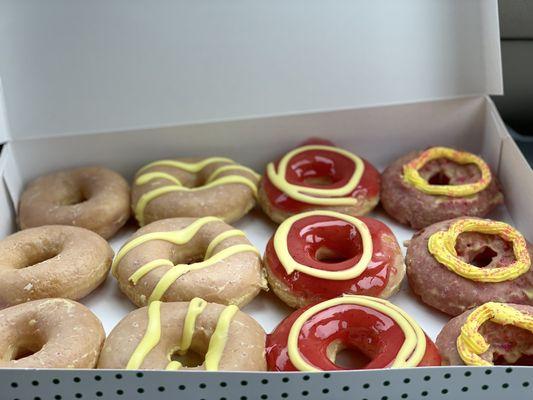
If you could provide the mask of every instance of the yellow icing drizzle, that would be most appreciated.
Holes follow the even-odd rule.
[[[209,258],[212,254],[215,249],[220,243],[229,238],[234,237],[244,237],[245,233],[242,231],[235,229],[231,230],[229,230],[221,233],[214,238],[210,243],[206,249],[205,258]]]
[[[187,162],[172,160],[161,160],[149,164],[139,170],[140,174],[134,182],[138,185],[143,185],[154,179],[159,179],[163,178],[172,181],[172,185],[161,186],[145,193],[140,197],[134,208],[135,216],[141,226],[144,225],[144,210],[149,203],[156,198],[168,193],[184,191],[189,192],[194,192],[222,185],[235,183],[242,184],[248,187],[252,190],[254,196],[257,196],[257,182],[259,179],[259,175],[249,168],[234,163],[231,159],[219,157],[211,157],[198,162]],[[181,169],[191,173],[197,173],[207,166],[219,162],[229,162],[233,164],[220,166],[213,171],[204,185],[197,187],[191,188],[183,186],[181,182],[170,174],[162,172],[142,172],[151,167],[166,166]],[[219,177],[220,174],[229,170],[242,171],[252,174],[255,181],[245,176],[235,174]]]
[[[359,157],[343,149],[331,146],[319,145],[306,145],[295,149],[286,154],[280,161],[278,165],[277,172],[274,163],[267,164],[267,176],[275,187],[293,199],[310,204],[317,205],[333,206],[352,205],[356,204],[357,200],[351,197],[347,197],[358,185],[364,170],[364,163]],[[286,173],[288,165],[292,158],[301,153],[310,150],[319,150],[328,151],[340,154],[348,158],[354,162],[354,173],[348,182],[343,187],[332,189],[301,186],[290,183],[286,180]]]
[[[404,333],[405,339],[394,361],[390,368],[416,367],[422,359],[426,350],[426,341],[425,334],[417,323],[406,313],[398,307],[391,303],[383,299],[366,296],[350,295],[344,295],[344,296],[319,303],[311,307],[301,314],[294,322],[290,330],[287,344],[289,357],[293,365],[300,371],[321,371],[318,368],[304,360],[298,348],[298,338],[305,322],[318,313],[331,307],[344,304],[353,304],[368,307],[380,312],[388,316],[395,321]]]
[[[207,217],[203,217],[196,220],[186,227],[178,231],[160,232],[152,232],[135,238],[124,245],[117,254],[112,265],[111,271],[116,277],[116,269],[121,260],[127,253],[143,243],[154,240],[163,240],[177,245],[181,245],[190,241],[204,225],[210,222],[221,221],[221,219],[216,217],[209,216]]]
[[[295,271],[299,271],[308,275],[314,276],[319,278],[333,280],[343,280],[352,279],[364,272],[372,258],[373,250],[373,244],[371,235],[368,228],[364,222],[357,218],[347,215],[332,211],[320,210],[297,214],[285,220],[278,228],[274,236],[274,248],[279,259],[288,274],[292,274]],[[312,216],[328,216],[343,220],[355,226],[359,232],[361,237],[363,250],[360,259],[357,264],[347,269],[336,271],[329,271],[313,268],[298,262],[292,257],[288,248],[287,240],[289,232],[294,223],[300,220]]]
[[[160,342],[161,336],[161,302],[153,301],[148,308],[148,322],[145,334],[132,354],[127,364],[126,369],[139,369],[147,356],[154,347]],[[217,371],[226,344],[232,320],[239,309],[236,305],[231,305],[224,308],[219,317],[213,333],[210,339],[204,365],[206,370],[211,371]],[[199,298],[194,298],[189,304],[183,328],[180,349],[180,354],[185,354],[190,347],[197,317],[203,312],[208,303]],[[167,370],[178,370],[182,368],[182,364],[178,361],[170,361],[165,368]]]
[[[490,169],[486,163],[479,157],[471,153],[459,151],[445,147],[433,147],[419,154],[420,155],[403,166],[403,178],[406,183],[425,193],[433,195],[439,195],[455,197],[462,197],[472,195],[483,190],[490,184],[492,177]],[[478,182],[459,185],[433,185],[428,183],[428,181],[421,176],[418,171],[428,162],[440,158],[445,158],[460,164],[475,164],[479,169],[481,173],[481,178]]]
[[[215,329],[210,339],[208,350],[205,357],[205,369],[208,371],[214,371],[218,370],[219,363],[228,338],[230,325],[233,318],[239,309],[234,305],[229,305],[221,312]]]
[[[160,300],[169,287],[181,276],[186,273],[208,267],[226,258],[238,253],[245,252],[253,252],[259,255],[258,250],[253,246],[246,244],[239,244],[227,248],[207,259],[201,262],[190,264],[178,264],[168,270],[159,281],[153,291],[149,299],[149,303],[151,302]]]
[[[134,285],[136,285],[140,279],[153,269],[158,268],[162,266],[168,266],[173,267],[174,265],[170,260],[164,259],[157,259],[152,261],[145,264],[137,270],[129,277],[129,281]]]
[[[468,317],[461,329],[461,333],[457,339],[457,349],[461,358],[466,365],[479,366],[492,366],[493,364],[479,356],[488,351],[490,346],[479,332],[480,326],[488,320],[501,325],[507,325],[511,324],[517,327],[528,330],[533,333],[533,316],[523,313],[518,310],[503,303],[490,302],[482,305],[475,309]]]
[[[187,352],[192,342],[197,317],[203,312],[207,305],[206,301],[200,298],[193,298],[189,304],[186,316],[184,322],[181,343],[179,349],[179,353],[183,355]]]
[[[500,282],[515,279],[529,270],[531,262],[525,238],[516,229],[505,223],[496,221],[469,218],[462,219],[452,224],[447,231],[439,231],[430,236],[428,243],[428,250],[435,258],[439,262],[455,273],[465,278],[480,282]],[[461,260],[457,255],[455,247],[457,237],[464,232],[475,232],[498,235],[503,239],[512,243],[516,261],[509,265],[504,267],[494,268],[478,268]]]
[[[160,310],[161,302],[153,302],[148,309],[148,318],[149,316],[147,327],[145,334],[131,356],[127,364],[126,369],[139,369],[148,353],[159,343],[161,335]]]

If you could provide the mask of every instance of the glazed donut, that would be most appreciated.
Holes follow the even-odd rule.
[[[310,139],[275,162],[268,164],[259,189],[259,202],[265,212],[273,221],[280,223],[290,216],[301,212],[320,209],[335,211],[354,216],[361,215],[369,212],[377,205],[379,198],[380,174],[369,162],[346,150],[337,147],[330,141],[318,139]]]
[[[467,311],[449,321],[438,336],[436,343],[441,353],[443,365],[466,365],[479,366],[506,365],[533,365],[533,306],[488,302],[472,310]]]
[[[440,365],[440,356],[435,346],[415,321],[399,308],[386,300],[364,296],[346,295],[297,310],[283,320],[271,334],[267,336],[266,353],[268,369],[272,371],[314,371],[347,369],[335,363],[337,355],[343,348],[355,349],[368,359],[361,367],[352,369],[371,369],[426,366]]]
[[[96,364],[105,338],[105,334],[101,322],[88,308],[74,301],[56,298],[57,299],[43,299],[17,305],[0,311],[0,368],[94,368]]]
[[[427,304],[450,315],[458,315],[468,309],[490,301],[504,302],[533,305],[533,271],[530,266],[533,255],[533,248],[516,229],[502,222],[466,217],[437,223],[422,230],[414,235],[408,246],[406,258],[407,274],[410,287]]]
[[[113,251],[107,242],[97,234],[86,229],[72,226],[42,226],[17,232],[0,241],[0,308],[42,298],[59,297],[74,299],[79,299],[90,293],[106,279],[113,257]]]
[[[412,152],[393,162],[383,173],[381,188],[381,199],[383,207],[389,215],[401,223],[410,226],[415,229],[419,229],[440,221],[463,216],[483,217],[487,214],[497,205],[503,202],[503,196],[496,178],[486,163],[480,158],[470,153],[443,147],[433,147],[424,151]]]
[[[298,214],[287,219],[281,224],[267,245],[264,260],[269,285],[280,298],[291,307],[297,308],[345,294],[366,295],[387,298],[397,291],[405,274],[405,267],[402,253],[394,235],[386,225],[377,220],[366,217],[354,217],[332,211],[320,210]]]
[[[132,207],[137,220],[141,226],[162,219],[178,217],[193,217],[216,216],[229,223],[233,222],[241,218],[254,207],[259,175],[249,168],[238,164],[228,158],[216,157],[209,158],[193,158],[155,161],[143,167],[137,172],[132,189]]]
[[[234,228],[215,217],[196,218],[178,218],[156,221],[138,230],[133,236],[121,249],[113,262],[112,271],[118,281],[120,289],[139,307],[156,300],[170,301],[188,301],[195,297],[201,297],[208,301],[223,304],[245,305],[255,297],[261,289],[266,289],[266,283],[262,274],[261,260],[257,249],[251,245],[243,232]]]
[[[46,225],[71,225],[88,229],[107,239],[113,236],[127,221],[130,215],[129,200],[129,187],[126,181],[118,174],[106,168],[100,167],[84,167],[52,173],[38,178],[28,184],[21,197],[19,208],[19,224],[21,229]]]
[[[225,306],[207,302],[199,298],[194,298],[189,302],[163,303],[159,301],[152,302],[149,306],[135,310],[126,316],[112,331],[106,341],[99,360],[98,368],[111,369],[205,370],[210,371],[266,371],[265,353],[265,332],[256,321],[233,305]]]

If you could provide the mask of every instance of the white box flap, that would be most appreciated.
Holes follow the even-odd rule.
[[[3,76],[12,135],[17,138],[175,124],[256,116],[359,107],[481,94],[502,94],[497,0],[334,0],[260,0],[132,1],[10,0],[4,2],[0,14],[0,71]]]

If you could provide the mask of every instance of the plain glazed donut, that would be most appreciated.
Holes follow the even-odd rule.
[[[129,185],[119,174],[106,168],[100,167],[85,167],[69,170],[61,171],[40,177],[28,184],[21,197],[18,216],[21,229],[46,225],[70,225],[85,228],[97,233],[106,239],[111,237],[126,223],[130,215],[129,200]]]
[[[127,315],[112,331],[106,341],[97,368],[106,369],[122,369],[197,370],[218,371],[264,371],[266,367],[265,356],[265,332],[256,321],[233,305],[225,306],[207,302],[199,298],[195,298],[190,302],[164,303],[157,301],[152,302],[149,307],[140,308]]]
[[[112,261],[113,251],[107,242],[100,236],[95,233],[83,228],[68,226],[42,226],[17,232],[0,241],[0,308],[32,300],[53,297],[60,297],[74,299],[79,299],[90,293],[106,279]]]
[[[380,221],[366,217],[354,217],[331,211],[322,210],[298,214],[284,221],[268,243],[264,258],[265,268],[270,287],[289,306],[296,308],[346,294],[366,295],[387,298],[397,291],[405,274],[405,266],[400,248],[392,231]]]
[[[88,308],[74,301],[56,298],[38,300],[14,306],[0,311],[0,368],[94,368],[96,364],[105,338],[105,334],[101,322]]]
[[[347,295],[300,309],[285,318],[267,338],[267,364],[270,371],[304,371],[343,370],[348,369],[336,364],[336,358],[339,351],[347,348],[356,350],[368,359],[358,368],[349,369],[373,369],[440,365],[440,356],[435,346],[415,321],[399,308],[386,300],[371,297]]]
[[[335,211],[353,216],[362,215],[372,210],[379,201],[380,174],[369,162],[343,149],[337,147],[330,141],[319,139],[309,139],[300,146],[285,155],[280,159],[268,165],[259,187],[259,202],[265,212],[273,221],[280,223],[290,216],[301,212],[321,209]]]
[[[412,152],[393,162],[384,172],[382,176],[381,193],[381,202],[386,212],[400,223],[419,229],[440,221],[463,216],[483,217],[495,207],[503,202],[503,196],[496,178],[487,165],[482,159],[472,154],[443,147],[433,147],[424,151]]]
[[[112,272],[117,279],[121,290],[139,307],[156,300],[171,301],[188,301],[195,297],[201,297],[208,301],[227,305],[232,304],[240,306],[245,305],[255,297],[261,289],[266,289],[266,283],[262,274],[261,260],[257,249],[252,246],[242,231],[237,230],[215,217],[202,218],[178,218],[156,221],[138,230],[118,253],[113,263]]]
[[[180,217],[193,217],[216,216],[229,223],[233,222],[241,218],[254,207],[257,193],[257,185],[260,177],[251,169],[236,163],[230,159],[219,157],[193,158],[155,161],[143,167],[137,172],[132,189],[132,207],[137,220],[141,226],[162,219]]]
[[[476,308],[466,311],[448,322],[437,337],[436,343],[441,353],[443,365],[468,365],[479,366],[506,365],[533,365],[533,307],[524,305],[497,303],[490,302]]]
[[[510,226],[501,222],[474,218],[459,218],[437,223],[417,232],[409,242],[406,258],[407,274],[410,287],[427,304],[450,315],[458,315],[470,308],[492,301],[533,305],[533,271],[530,266],[533,255],[533,248],[520,233]],[[520,258],[520,264],[516,263],[517,253]],[[513,248],[511,240],[515,241],[517,247]],[[454,249],[456,255],[452,254],[448,249]]]

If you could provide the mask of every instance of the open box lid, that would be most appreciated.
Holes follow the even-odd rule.
[[[23,2],[12,0],[4,4],[0,13],[0,71],[3,80],[12,139],[178,124],[312,111],[351,108],[466,96],[502,93],[502,85],[497,0],[324,1],[320,0],[230,0],[215,2],[209,0],[140,2],[125,0],[94,2],[64,0]]]

